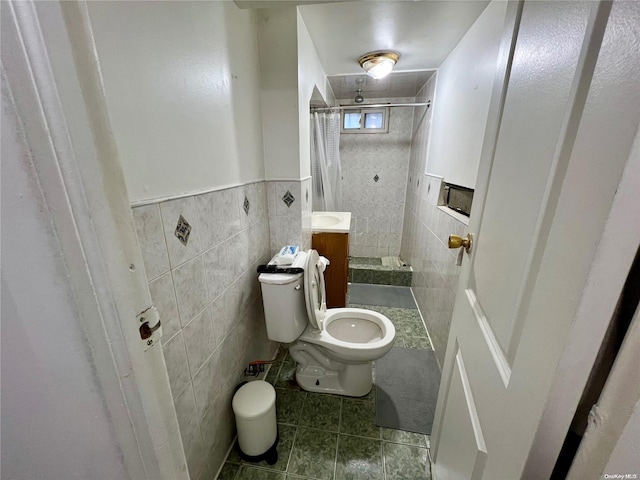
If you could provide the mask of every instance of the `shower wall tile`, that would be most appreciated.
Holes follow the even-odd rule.
[[[208,478],[208,472],[217,472],[235,436],[235,425],[231,408],[231,399],[246,364],[252,360],[273,358],[278,345],[268,340],[256,268],[258,264],[267,262],[271,255],[269,206],[271,193],[275,209],[275,189],[270,189],[268,182],[256,182],[241,186],[134,208],[133,212],[152,297],[163,323],[162,346],[191,478]],[[287,235],[297,227],[297,235],[301,238],[302,199],[300,182],[293,182],[292,192],[298,202],[297,216],[286,211],[283,218],[289,218]],[[186,247],[173,234],[181,214],[192,227]],[[245,212],[245,197],[249,206]]]
[[[407,107],[390,109],[389,134],[343,134],[340,138],[340,147],[343,182],[342,186],[344,209],[352,212],[352,218],[356,225],[355,238],[351,238],[351,246],[365,247],[352,252],[353,256],[366,252],[372,256],[400,255],[400,244],[378,243],[381,238],[379,234],[393,233],[401,235],[410,157],[413,120],[413,108]]]

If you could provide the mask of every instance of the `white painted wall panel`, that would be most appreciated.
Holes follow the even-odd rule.
[[[446,182],[474,188],[476,179],[496,65],[499,43],[506,10],[507,2],[493,1],[486,9],[439,68],[432,124],[431,145],[426,167],[426,173],[443,176]]]
[[[298,11],[297,18],[298,64],[299,132],[300,166],[300,178],[305,178],[311,175],[310,164],[310,129],[309,104],[315,87],[327,104],[333,103],[333,96],[326,79],[326,75],[312,39],[309,34],[307,27],[302,17]]]
[[[267,180],[300,180],[300,149],[298,140],[299,132],[298,65],[297,12],[295,8],[260,10],[259,17],[260,77],[264,147],[265,174]]]
[[[104,81],[110,119],[122,161],[131,202],[201,191],[265,178],[260,117],[258,48],[254,13],[240,10],[231,2],[89,2],[89,9]]]

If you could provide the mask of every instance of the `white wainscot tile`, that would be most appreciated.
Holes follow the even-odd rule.
[[[181,331],[166,342],[163,337],[162,347],[166,365],[171,388],[174,397],[184,389],[190,379],[190,375],[187,358],[187,355],[182,332]]]
[[[186,197],[165,202],[160,205],[165,235],[171,266],[173,268],[193,258],[201,252],[200,234],[194,197]],[[176,229],[181,215],[190,226],[191,230],[186,245],[181,242],[175,234]]]
[[[219,435],[219,428],[221,413],[220,403],[222,399],[222,395],[219,395],[212,404],[208,406],[206,410],[203,412],[201,424],[202,436],[205,448],[209,450],[214,446]]]
[[[209,301],[218,297],[229,285],[233,276],[233,267],[228,260],[227,249],[227,241],[216,246],[205,252],[202,256],[206,275],[207,293],[207,300]]]
[[[252,255],[250,248],[249,229],[247,229],[242,231],[230,239],[227,243],[227,253],[229,260],[234,266],[234,277],[238,277],[247,269],[250,264]]]
[[[217,346],[220,344],[230,331],[232,322],[227,313],[226,303],[230,294],[230,290],[226,290],[225,292],[214,300],[211,305],[211,312],[212,320]]]
[[[167,273],[150,282],[149,288],[153,304],[157,307],[162,325],[162,331],[163,337],[168,338],[172,337],[181,327],[173,284],[171,273]]]
[[[190,382],[181,394],[180,393],[174,402],[181,435],[183,442],[186,442],[198,427],[198,417],[192,385]]]
[[[205,412],[214,402],[219,393],[222,384],[220,371],[225,367],[220,364],[220,349],[216,349],[193,378],[193,382],[197,408],[199,416],[198,418],[202,418]]]
[[[192,436],[184,442],[185,454],[190,477],[194,479],[198,478],[201,474],[202,470],[207,468],[207,463],[201,434],[199,428],[196,428]]]
[[[225,239],[237,234],[242,228],[240,216],[240,210],[238,196],[238,187],[226,189],[221,191],[222,195],[222,212],[223,220],[222,227]],[[244,211],[242,213],[244,216]]]
[[[223,210],[223,191],[216,191],[200,195],[195,197],[196,206],[198,213],[198,223],[200,227],[201,234],[202,250],[207,250],[212,246],[216,245],[225,240],[226,230],[221,227],[225,222]]]
[[[283,181],[281,182],[276,182],[275,188],[276,216],[300,217],[302,212],[301,186],[299,181]],[[293,202],[288,207],[283,199],[285,196],[288,190],[294,198]]]
[[[280,248],[286,245],[302,245],[302,236],[301,217],[288,217],[277,217],[277,224],[278,244]]]
[[[210,308],[209,308],[194,318],[183,330],[184,339],[187,351],[191,375],[194,376],[215,349],[216,343],[213,327],[211,319]]]
[[[268,217],[276,217],[277,215],[276,196],[275,198],[276,192],[276,182],[272,181],[267,181],[265,187],[266,191],[267,201]]]
[[[184,326],[197,314],[203,310],[207,302],[207,295],[206,282],[203,261],[201,256],[190,261],[172,271],[181,323]]]
[[[133,213],[138,240],[141,248],[145,270],[148,278],[154,278],[168,271],[170,267],[169,260],[159,208],[160,207],[156,204],[133,208]]]
[[[236,336],[234,331],[232,331],[221,344],[220,349],[220,364],[225,366],[221,373],[222,378],[221,379],[223,384],[225,384],[229,381],[234,381],[239,372],[239,368],[238,351],[236,341]]]
[[[245,229],[256,222],[258,201],[256,195],[256,184],[250,184],[237,187],[237,197],[240,225],[240,229]],[[245,199],[246,199],[248,207],[245,212]]]

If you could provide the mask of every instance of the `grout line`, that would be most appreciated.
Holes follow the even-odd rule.
[[[298,435],[298,426],[295,426],[295,430],[288,459],[287,460],[287,464],[285,468],[285,476],[289,474],[289,469],[291,462],[293,454],[293,451],[295,447],[295,443]]]
[[[381,459],[382,475],[384,480],[388,479],[387,478],[386,469],[386,463],[384,453],[384,444],[383,440],[381,440],[380,445],[381,455]]]
[[[425,319],[424,318],[417,302],[414,294],[413,289],[410,289],[413,299],[416,304],[416,308],[420,316],[423,325],[427,334],[428,339],[431,346],[431,350],[435,352],[433,345],[433,343],[428,330]]]
[[[334,459],[334,465],[333,478],[335,479],[337,472],[337,463],[338,463],[340,439],[342,424],[342,418],[344,398],[340,398],[339,420],[338,423],[338,431],[336,437],[336,449]]]

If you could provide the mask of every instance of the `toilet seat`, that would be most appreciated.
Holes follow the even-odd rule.
[[[310,250],[306,258],[304,283],[306,306],[310,323],[298,339],[322,346],[339,356],[342,360],[355,361],[370,361],[384,355],[391,347],[395,338],[395,328],[393,324],[386,316],[370,310],[354,308],[326,308],[326,294],[324,278],[324,267],[319,261],[319,256],[316,250]]]
[[[309,321],[314,328],[322,331],[323,325],[323,321],[327,312],[326,303],[326,293],[323,268],[321,267],[319,253],[315,250],[310,250],[307,254],[304,271],[304,285],[306,305]]]

